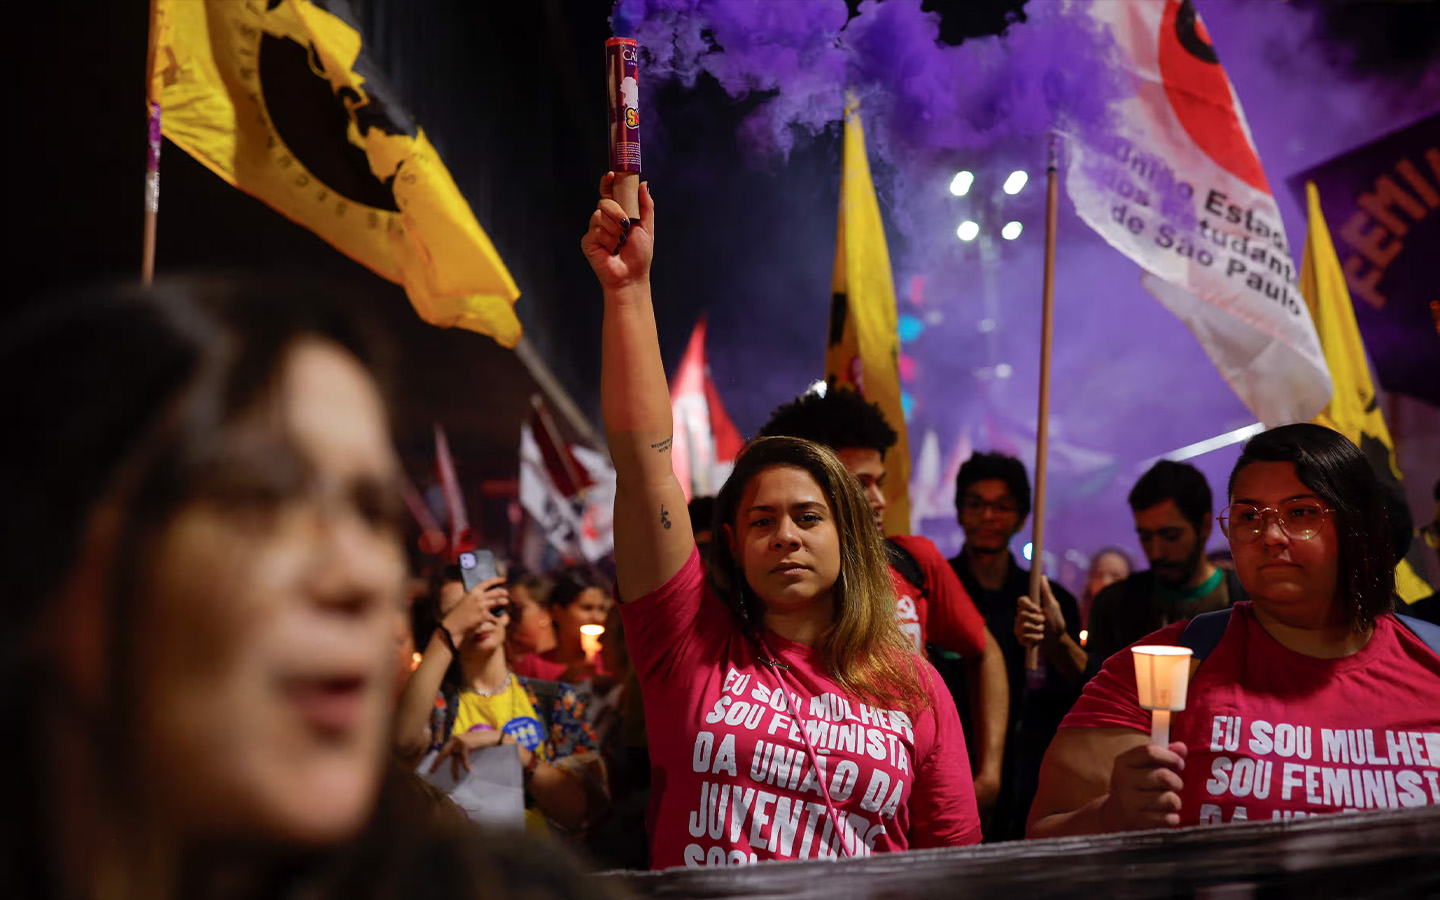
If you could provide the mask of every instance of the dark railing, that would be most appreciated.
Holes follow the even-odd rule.
[[[1440,805],[1413,809],[1326,816],[1293,820],[1012,843],[881,855],[853,861],[772,863],[749,867],[609,873],[599,877],[622,884],[637,896],[655,898],[746,898],[752,900],[851,900],[855,898],[996,898],[1002,900],[1066,897],[1122,898],[1195,897],[1220,900],[1333,897],[1440,898]]]

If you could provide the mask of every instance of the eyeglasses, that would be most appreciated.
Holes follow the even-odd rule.
[[[1280,509],[1239,504],[1227,507],[1217,519],[1224,534],[1232,541],[1238,543],[1249,543],[1259,539],[1273,517],[1285,537],[1294,540],[1309,540],[1317,534],[1327,514],[1334,511],[1309,501],[1298,501],[1282,505]]]
[[[982,514],[987,511],[992,511],[998,515],[1007,516],[1018,514],[1018,505],[1013,501],[987,501],[980,497],[972,495],[968,495],[963,498],[962,506],[963,512]]]

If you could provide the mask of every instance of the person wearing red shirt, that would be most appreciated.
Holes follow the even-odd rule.
[[[1363,454],[1342,435],[1318,425],[1298,424],[1273,429],[1250,440],[1229,479],[1229,506],[1219,518],[1250,601],[1235,604],[1219,639],[1193,671],[1185,711],[1173,713],[1173,743],[1163,748],[1148,743],[1150,715],[1138,705],[1133,654],[1118,652],[1101,668],[1063,723],[1042,764],[1040,787],[1029,817],[1029,837],[1042,837],[1302,816],[1349,810],[1414,806],[1440,802],[1440,660],[1423,634],[1428,625],[1392,615],[1394,568],[1392,537],[1380,488]],[[1181,621],[1139,640],[1139,644],[1177,644],[1188,625]]]
[[[554,624],[554,642],[551,648],[516,659],[515,672],[526,677],[577,684],[608,675],[601,653],[587,654],[583,645],[581,629],[586,624],[604,626],[613,603],[607,590],[596,577],[584,569],[576,567],[562,571],[554,577],[547,603],[550,617]]]
[[[612,197],[613,173],[601,180],[601,199],[580,245],[604,290],[601,391],[606,431],[616,471],[615,524],[617,583],[627,640],[643,691],[655,785],[648,817],[652,867],[742,864],[774,859],[860,857],[876,852],[975,843],[981,838],[963,732],[938,675],[899,631],[883,545],[858,484],[831,451],[795,438],[759,438],[745,449],[718,497],[711,577],[707,584],[670,454],[673,421],[648,282],[656,223],[653,201],[642,183],[639,221],[629,220]]]
[[[1000,791],[1010,695],[1004,656],[972,599],[933,541],[917,535],[892,535],[886,548],[896,595],[896,612],[901,628],[920,653],[929,645],[960,656],[968,709],[961,709],[962,721],[972,726],[966,735],[974,753],[974,788],[982,821],[988,821]],[[883,533],[886,467],[883,459],[898,438],[879,407],[848,388],[834,388],[824,392],[810,392],[774,410],[759,434],[763,436],[784,435],[806,439],[829,447],[861,484],[877,530]]]

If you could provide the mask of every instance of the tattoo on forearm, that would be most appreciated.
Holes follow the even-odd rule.
[[[660,515],[660,522],[664,529],[669,530],[672,526],[672,524],[668,517],[668,513],[663,504],[662,505]]]
[[[658,452],[664,453],[670,450],[672,443],[672,438],[667,438],[659,442],[649,445]]]

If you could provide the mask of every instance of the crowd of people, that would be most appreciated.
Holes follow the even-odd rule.
[[[657,868],[858,857],[912,849],[1440,803],[1440,627],[1397,612],[1393,570],[1409,539],[1363,455],[1344,437],[1316,425],[1286,425],[1253,437],[1233,469],[1219,511],[1204,476],[1185,463],[1157,462],[1129,494],[1144,571],[1113,546],[1096,551],[1080,597],[1042,578],[1038,597],[1009,547],[1031,516],[1031,481],[1021,460],[977,452],[958,471],[954,501],[966,542],[952,559],[919,535],[883,535],[887,462],[898,438],[878,408],[848,389],[806,394],[778,408],[744,449],[717,496],[688,502],[671,465],[672,413],[649,286],[657,214],[646,185],[634,220],[613,200],[609,175],[581,244],[603,293],[601,399],[616,483],[613,569],[486,573],[476,581],[453,558],[435,564],[409,593],[398,460],[389,437],[383,353],[354,315],[322,296],[261,283],[192,279],[57,298],[0,345],[0,383],[28,387],[9,407],[24,442],[7,442],[8,533],[45,536],[6,542],[5,710],[17,728],[6,771],[21,825],[5,836],[5,875],[23,896],[384,896],[396,894],[606,896],[613,886],[585,879],[575,857],[602,867]],[[1167,745],[1153,743],[1129,648],[1140,643],[1191,647],[1190,699]],[[1216,524],[1230,545],[1226,566],[1205,553]],[[1434,618],[1434,598],[1407,609]],[[1435,548],[1440,521],[1421,531]]]

